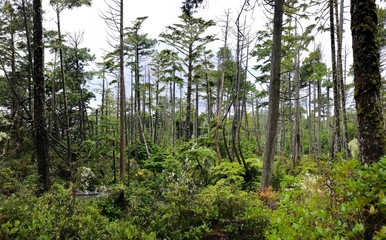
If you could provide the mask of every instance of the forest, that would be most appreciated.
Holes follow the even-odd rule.
[[[386,102],[386,11],[381,0],[239,0],[239,9],[225,9],[223,15],[207,19],[197,16],[210,0],[180,0],[178,21],[162,30],[157,38],[152,38],[142,29],[149,17],[144,16],[130,22],[125,14],[132,2],[121,0],[105,1],[106,7],[99,13],[106,26],[96,26],[107,32],[105,52],[100,61],[83,42],[85,37],[82,31],[64,32],[62,14],[76,9],[93,7],[93,0],[0,0],[0,239],[201,239],[205,240],[258,239],[386,239],[386,133],[385,124]],[[266,21],[263,28],[254,28],[251,20],[263,11]],[[48,9],[54,13],[55,30],[47,30],[45,20]],[[221,34],[212,34],[211,28],[221,28]],[[96,91],[89,87],[90,82],[98,86]]]

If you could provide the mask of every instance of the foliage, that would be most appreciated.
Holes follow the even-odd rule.
[[[65,189],[59,185],[54,185],[50,193],[48,193],[41,197],[36,197],[30,190],[25,189],[7,198],[1,199],[0,213],[2,217],[0,219],[0,235],[1,239],[69,239],[139,239],[154,239],[154,235],[141,233],[138,229],[127,221],[120,220],[112,221],[100,214],[97,207],[93,201],[83,200],[76,200],[70,190]]]
[[[345,161],[334,164],[330,175],[318,177],[315,175],[307,175],[302,180],[301,190],[284,191],[283,196],[278,209],[274,211],[271,220],[271,227],[266,233],[267,239],[296,239],[300,238],[313,239],[363,239],[365,230],[365,227],[369,227],[366,222],[370,218],[374,220],[371,223],[376,231],[372,232],[374,239],[382,239],[385,237],[386,209],[385,195],[386,159],[384,158],[372,165],[362,165],[356,160]]]

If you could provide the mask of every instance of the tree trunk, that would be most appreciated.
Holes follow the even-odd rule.
[[[354,96],[356,104],[357,117],[358,121],[360,157],[362,164],[377,162],[386,152],[386,135],[380,97],[381,82],[380,69],[380,49],[378,39],[377,25],[378,23],[375,0],[351,0],[351,26],[353,47],[354,67]],[[364,239],[372,239],[375,232],[379,230],[382,226],[382,221],[378,221],[382,218],[382,213],[377,213],[372,215],[368,214],[366,209],[363,209],[365,216],[365,228]]]
[[[386,135],[380,99],[381,78],[380,73],[380,51],[377,39],[377,22],[376,5],[374,0],[363,1],[355,0],[351,0],[351,27],[353,43],[354,69],[354,86],[355,84],[354,96],[356,103],[356,108],[358,121],[360,152],[360,157],[363,163],[370,163],[379,160],[381,156],[385,155],[386,151]]]
[[[229,10],[226,15],[226,22],[224,35],[223,56],[223,61],[220,66],[221,66],[221,77],[218,85],[217,98],[217,107],[216,122],[216,126],[214,136],[214,143],[216,152],[218,157],[221,162],[222,158],[219,143],[219,131],[221,124],[222,107],[223,101],[224,90],[225,72],[225,64],[227,45],[228,34],[229,18]]]
[[[335,37],[334,14],[334,0],[329,0],[330,20],[330,31],[331,49],[332,67],[333,81],[334,103],[334,122],[333,137],[332,144],[333,148],[331,148],[331,158],[336,160],[337,154],[341,151],[340,136],[340,100],[339,87],[339,83],[337,75],[336,53],[335,44]]]
[[[321,113],[322,104],[321,97],[321,83],[319,80],[317,83],[317,92],[318,110],[318,124],[317,130],[316,149],[316,160],[318,168],[319,168],[320,159],[321,151],[321,133],[322,129],[321,122],[322,118]]]
[[[119,86],[120,92],[120,97],[119,102],[120,108],[120,143],[119,147],[120,155],[120,182],[123,183],[125,178],[124,179],[125,173],[125,128],[126,130],[125,123],[125,102],[126,96],[125,92],[124,69],[124,36],[123,29],[124,31],[123,18],[123,0],[121,0],[120,3],[120,27],[119,25],[120,33],[120,37],[119,35],[120,42],[120,46],[119,50],[120,56],[120,72],[119,76],[120,88]]]
[[[45,110],[45,90],[44,67],[44,51],[43,36],[42,13],[42,4],[41,0],[33,0],[34,18],[33,40],[34,44],[34,111],[35,139],[39,177],[41,190],[46,191],[50,188],[49,170],[49,144],[46,127]]]
[[[309,155],[313,154],[313,147],[312,124],[312,100],[311,87],[311,83],[309,80],[308,85],[308,108],[307,106],[308,114],[308,124],[307,122],[308,128],[308,138],[309,146],[308,153]]]
[[[189,48],[188,72],[187,89],[186,95],[187,97],[186,115],[184,136],[185,141],[189,141],[191,137],[191,106],[192,100],[191,102],[192,92],[192,83],[193,67],[193,63],[192,58],[193,60],[192,54],[193,50],[191,45]]]
[[[300,109],[300,79],[299,72],[300,66],[299,55],[299,51],[296,52],[295,61],[294,83],[295,87],[295,124],[294,137],[293,152],[292,157],[293,155],[293,167],[295,168],[300,160],[301,149],[300,134],[300,120],[301,116]]]
[[[66,86],[66,82],[64,70],[63,48],[61,32],[60,11],[61,11],[58,6],[56,10],[57,24],[58,38],[60,46],[59,49],[60,71],[61,80],[63,95],[64,119],[65,117],[64,125],[65,123],[65,135],[66,139],[67,155],[67,160],[70,167],[72,166],[71,161],[72,163],[72,155],[70,135],[70,122],[68,114],[67,93]],[[71,173],[73,170],[75,169],[71,169]]]
[[[155,120],[153,130],[154,131],[153,136],[153,140],[154,144],[158,144],[158,132],[159,118],[158,114],[159,116],[159,77],[158,77],[156,82],[155,99],[155,107],[156,105],[155,114]]]
[[[343,122],[343,140],[342,144],[343,150],[343,158],[347,160],[348,154],[348,141],[347,122],[346,105],[344,80],[343,77],[343,61],[342,57],[343,27],[343,8],[344,0],[340,0],[340,14],[338,15],[339,11],[337,1],[335,4],[335,11],[337,35],[337,78],[339,83],[340,97],[341,106]]]
[[[273,172],[273,166],[275,151],[275,145],[277,134],[277,129],[279,113],[280,90],[281,48],[282,44],[281,43],[283,26],[283,10],[284,0],[276,0],[275,2],[273,34],[273,45],[272,49],[271,66],[271,73],[270,82],[269,97],[268,114],[265,144],[264,156],[262,174],[260,184],[260,189],[263,191],[271,185],[271,181]]]
[[[331,131],[331,125],[330,121],[331,123],[330,110],[330,88],[332,87],[328,86],[326,88],[326,118],[327,116],[326,122],[327,136],[329,136],[331,132],[330,129]],[[329,139],[331,139],[330,137]]]
[[[33,62],[32,57],[33,57],[32,53],[32,49],[30,41],[30,30],[28,24],[27,14],[26,11],[25,0],[22,0],[22,6],[23,18],[23,22],[26,34],[26,39],[28,55],[29,69],[28,75],[28,79],[30,84],[28,84],[28,96],[29,98],[28,103],[28,107],[29,111],[33,113],[32,104],[33,93],[31,87],[33,84],[32,75],[33,77]]]
[[[196,86],[195,89],[195,111],[194,132],[194,138],[196,141],[198,137],[199,119],[199,78],[196,78],[195,81]]]

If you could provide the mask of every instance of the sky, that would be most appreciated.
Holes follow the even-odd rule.
[[[61,24],[63,33],[74,33],[84,31],[84,38],[83,47],[90,48],[92,53],[96,55],[98,60],[103,53],[103,49],[110,50],[106,42],[107,37],[106,30],[106,25],[100,14],[106,12],[107,8],[106,2],[112,2],[108,0],[93,0],[92,7],[84,7],[68,10],[64,10],[61,14]],[[141,0],[139,1],[125,1],[124,6],[124,17],[125,27],[130,26],[133,21],[138,17],[148,16],[148,19],[143,23],[142,33],[148,33],[150,38],[157,38],[159,34],[165,30],[165,27],[179,22],[178,16],[181,15],[181,4],[182,0]],[[244,0],[206,0],[195,16],[202,17],[206,20],[216,20],[224,15],[225,9],[230,9],[233,13],[237,12]],[[43,0],[46,12],[44,16],[46,29],[56,30],[56,17],[48,0]],[[207,33],[213,33],[221,35],[221,29],[214,27]],[[222,44],[219,40],[217,44]]]
[[[108,9],[107,4],[113,2],[110,0],[93,0],[92,5],[73,9],[67,9],[61,12],[61,30],[63,34],[70,34],[84,32],[84,40],[80,47],[85,47],[90,49],[92,54],[96,55],[96,62],[101,61],[103,56],[106,51],[112,51],[111,47],[107,43],[107,28],[105,23],[101,16]],[[132,22],[138,17],[149,16],[142,25],[141,33],[147,33],[150,38],[158,38],[159,34],[165,31],[166,27],[179,22],[178,16],[182,14],[181,6],[183,0],[142,0],[138,1],[125,1],[124,6],[124,23],[125,27],[131,26]],[[201,17],[206,20],[212,20],[217,21],[224,19],[225,11],[229,9],[234,17],[240,10],[244,0],[204,0],[204,2],[194,15],[196,17]],[[44,12],[44,27],[48,30],[57,30],[55,13],[49,4],[49,0],[43,0]],[[263,25],[266,21],[263,21],[264,15],[260,10],[254,10],[254,18],[248,17],[246,21],[253,25],[252,28],[258,30],[257,24]],[[218,26],[208,29],[207,34],[216,34],[219,39],[222,39],[221,22]],[[87,85],[95,94],[101,86],[96,78]],[[222,40],[218,40],[211,45],[215,53],[223,44]],[[94,108],[100,103],[100,97],[97,93],[96,99],[91,102],[90,106]],[[126,71],[126,78],[130,77],[128,71]],[[130,86],[126,85],[127,93]],[[234,22],[235,17],[231,18]],[[47,61],[50,58],[46,57]]]
[[[61,14],[61,25],[63,34],[75,33],[84,31],[84,41],[81,46],[90,48],[92,54],[95,54],[97,61],[101,61],[101,57],[106,50],[111,50],[107,43],[107,27],[100,14],[107,12],[107,3],[111,3],[111,0],[93,0],[92,6],[73,9],[66,9]],[[179,22],[178,16],[181,15],[181,6],[182,0],[147,0],[133,1],[124,2],[124,21],[125,27],[130,26],[133,21],[139,17],[148,16],[143,25],[141,32],[148,33],[150,38],[157,38],[160,33],[165,31],[165,27]],[[204,3],[194,16],[203,18],[206,20],[215,20],[224,19],[225,11],[230,9],[234,23],[235,16],[240,10],[244,0],[204,0]],[[256,6],[252,16],[247,17],[248,24],[252,25],[251,30],[254,33],[262,29],[262,27],[267,21],[262,8]],[[45,10],[44,19],[44,28],[51,30],[56,30],[56,21],[54,12],[49,4],[49,0],[43,0],[44,10]],[[344,39],[349,54],[348,59],[348,64],[352,63],[351,48],[351,35],[349,23],[349,1],[345,0],[345,17],[346,15]],[[317,36],[316,40],[316,44],[321,43],[324,54],[328,67],[331,65],[329,31]],[[207,33],[216,34],[219,39],[222,39],[221,28],[219,23],[216,27],[211,27]],[[212,46],[215,52],[223,45],[222,40],[217,40]],[[308,50],[312,51],[314,47],[310,46]],[[303,60],[308,53],[304,53]],[[251,61],[250,66],[256,64]]]

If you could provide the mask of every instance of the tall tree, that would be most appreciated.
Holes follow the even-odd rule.
[[[377,37],[377,25],[378,21],[377,17],[375,0],[351,0],[351,26],[353,45],[354,69],[354,84],[355,88],[354,93],[358,121],[360,152],[360,156],[362,163],[370,163],[379,160],[386,152],[386,135],[380,99],[381,80],[380,71],[380,52],[379,43]]]
[[[120,71],[119,71],[120,99],[120,142],[119,146],[120,154],[120,182],[122,183],[124,182],[125,168],[125,134],[126,126],[125,122],[126,116],[125,118],[126,100],[125,86],[124,71],[124,19],[123,21],[124,7],[123,0],[121,0],[119,4],[120,9],[119,12],[120,19],[119,22],[119,67]]]
[[[332,61],[332,72],[333,82],[334,104],[334,124],[332,144],[331,151],[331,158],[336,159],[336,155],[340,152],[341,148],[340,133],[340,103],[341,99],[340,98],[339,83],[337,73],[337,68],[335,40],[335,35],[334,12],[334,6],[335,0],[329,0],[330,28],[331,55]]]
[[[224,24],[225,24],[223,32],[224,44],[222,48],[222,50],[223,62],[219,62],[219,68],[221,68],[221,76],[218,81],[217,94],[217,105],[216,122],[216,126],[214,134],[214,143],[215,149],[219,159],[221,160],[222,158],[220,150],[219,139],[219,131],[221,124],[222,109],[223,103],[224,88],[225,76],[225,70],[226,72],[225,63],[225,58],[227,51],[229,27],[230,18],[230,14],[229,9],[225,14],[226,20],[225,18]]]
[[[351,0],[351,26],[353,47],[354,67],[354,94],[358,123],[359,137],[358,139],[360,147],[359,151],[362,164],[378,161],[386,152],[386,135],[381,103],[380,98],[381,81],[380,70],[380,47],[378,39],[378,31],[377,27],[378,21],[375,0]],[[364,239],[372,239],[374,233],[383,225],[379,220],[379,213],[366,216]]]
[[[63,48],[64,48],[63,44],[63,39],[61,29],[61,21],[60,14],[66,9],[71,9],[77,7],[81,7],[82,5],[86,5],[91,6],[91,0],[50,0],[50,5],[54,8],[56,15],[57,27],[58,37],[59,49],[60,69],[60,73],[62,89],[63,97],[64,115],[65,121],[64,121],[66,137],[67,157],[68,164],[72,161],[72,151],[70,135],[70,121],[68,109],[66,85],[66,79],[64,65]]]
[[[141,28],[143,23],[148,17],[138,17],[134,22],[132,27],[128,28],[126,43],[130,56],[131,54],[135,60],[129,63],[134,71],[134,77],[135,79],[134,84],[135,98],[136,128],[138,131],[139,137],[142,143],[144,143],[148,157],[150,159],[150,153],[149,148],[146,141],[145,132],[141,115],[141,96],[140,79],[141,75],[140,73],[141,67],[140,63],[148,56],[153,53],[153,48],[156,42],[156,40],[148,38],[146,34],[140,34],[139,31]],[[143,93],[143,103],[145,103],[145,96]],[[143,107],[142,111],[145,112],[145,107]]]
[[[119,132],[119,147],[120,157],[119,162],[120,178],[120,182],[123,183],[124,181],[125,169],[125,160],[126,120],[126,97],[125,80],[124,76],[125,72],[124,59],[124,7],[123,0],[113,0],[112,3],[107,4],[108,9],[107,9],[106,13],[102,13],[101,17],[102,17],[106,24],[109,30],[109,38],[107,40],[110,46],[114,48],[114,52],[107,54],[106,59],[107,68],[111,71],[116,71],[115,74],[118,80],[118,88],[119,93],[117,96],[119,104],[116,106],[119,108],[117,112],[117,118],[119,118],[120,125]],[[115,159],[114,161],[114,167],[115,165]]]
[[[280,83],[281,55],[281,45],[283,26],[283,12],[284,0],[276,0],[274,3],[273,36],[272,45],[271,69],[270,84],[269,95],[268,116],[266,132],[264,153],[263,166],[262,174],[260,184],[260,189],[263,190],[267,189],[271,185],[271,181],[273,172],[273,166],[274,158],[277,133],[278,120],[279,116]]]
[[[72,113],[78,111],[78,118],[74,117],[71,118],[70,127],[72,129],[78,129],[73,134],[76,138],[72,141],[79,144],[80,147],[86,139],[87,112],[86,110],[87,104],[92,97],[95,97],[93,93],[89,92],[85,85],[86,81],[92,79],[93,73],[84,69],[96,58],[90,54],[90,50],[86,48],[81,48],[80,45],[83,40],[83,33],[70,34],[69,42],[70,46],[64,49],[64,67],[67,78],[67,87],[69,99],[68,103],[69,111]]]
[[[172,26],[168,26],[166,32],[160,34],[161,41],[171,46],[175,47],[177,51],[183,55],[182,63],[186,67],[187,85],[186,99],[187,103],[186,108],[186,116],[184,130],[184,137],[187,142],[191,137],[192,132],[191,125],[192,124],[191,120],[192,92],[194,63],[199,57],[200,49],[205,45],[215,40],[214,35],[201,36],[208,28],[214,25],[213,20],[206,21],[201,18],[195,18],[185,14],[179,17],[182,22],[181,24],[173,24]]]
[[[335,2],[335,11],[336,25],[337,47],[337,77],[340,94],[339,93],[340,98],[343,124],[342,125],[343,135],[342,133],[343,139],[342,143],[343,153],[343,159],[347,159],[349,154],[348,151],[348,134],[347,123],[346,102],[345,83],[344,79],[343,68],[343,60],[342,56],[343,48],[342,46],[343,42],[343,25],[344,21],[343,17],[344,9],[344,0],[340,0],[340,8],[338,8],[338,1]]]
[[[45,106],[45,90],[44,67],[44,46],[43,42],[42,5],[42,0],[33,0],[34,18],[33,32],[34,60],[34,113],[35,139],[39,177],[42,191],[46,191],[50,188],[49,169],[49,142],[46,129]]]
[[[7,85],[2,95],[8,99],[4,105],[9,109],[9,117],[12,123],[11,128],[10,138],[8,142],[9,149],[12,149],[18,159],[21,153],[23,141],[25,134],[22,129],[27,127],[27,121],[23,121],[31,118],[30,109],[31,109],[30,100],[27,95],[31,95],[31,89],[30,78],[32,64],[28,60],[28,50],[26,51],[24,42],[28,34],[23,27],[23,18],[21,17],[20,10],[10,1],[6,1],[1,4],[0,11],[0,68],[6,81]]]

